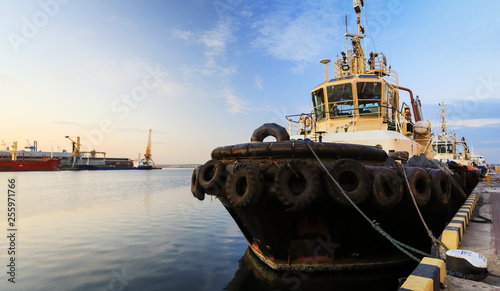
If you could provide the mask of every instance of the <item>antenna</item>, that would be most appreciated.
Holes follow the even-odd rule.
[[[347,14],[345,14],[345,20],[346,36],[346,51],[348,48],[348,35],[347,37],[348,29]]]
[[[389,68],[391,67],[392,61],[392,31],[390,31],[390,41],[389,56]]]
[[[364,10],[362,10],[363,16],[363,22],[364,20],[363,24],[365,28],[367,24],[366,17],[366,11]],[[366,37],[365,39],[364,37],[364,41],[365,51],[367,51]],[[362,0],[362,4],[364,7],[364,4]]]
[[[328,63],[332,61],[329,59],[323,59],[319,61],[325,65],[325,82],[328,82]]]

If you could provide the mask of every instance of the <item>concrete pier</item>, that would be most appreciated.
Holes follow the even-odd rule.
[[[477,186],[473,193],[483,198],[484,203],[479,210],[480,215],[493,221],[493,223],[480,223],[472,221],[469,222],[458,249],[469,250],[480,254],[486,257],[488,261],[488,271],[490,275],[485,279],[479,282],[475,281],[458,278],[447,275],[444,281],[445,290],[456,291],[483,290],[489,290],[500,291],[500,194],[500,173],[494,171],[490,171],[492,184],[491,189],[485,178]]]

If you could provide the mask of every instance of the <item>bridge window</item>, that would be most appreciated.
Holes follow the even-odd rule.
[[[325,105],[324,96],[324,92],[323,88],[320,88],[312,93],[312,95],[314,110],[317,120],[318,121],[320,121],[326,118]]]
[[[335,118],[348,116],[352,116],[354,107],[353,102],[352,83],[345,83],[327,87],[328,107],[329,115],[331,119]]]
[[[439,142],[437,145],[437,152],[443,154],[447,153],[449,154],[453,154],[454,152],[454,148],[452,143],[444,142]],[[436,150],[435,146],[434,149]]]
[[[379,109],[381,102],[381,83],[375,82],[358,82],[357,85],[358,104],[359,110],[359,114],[362,116],[373,115],[378,116]]]
[[[453,145],[452,144],[448,144],[447,148],[447,152],[449,153],[453,153]]]

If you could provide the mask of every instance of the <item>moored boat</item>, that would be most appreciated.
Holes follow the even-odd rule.
[[[1,151],[6,152],[0,155],[0,172],[19,171],[55,171],[59,170],[59,165],[61,162],[61,158],[48,158],[44,157],[36,159],[32,157],[25,157],[24,153],[20,156],[18,155],[17,148],[17,143],[15,141],[11,151]]]
[[[61,161],[61,158],[43,158],[45,159],[33,160],[14,160],[16,161],[11,160],[7,161],[3,160],[0,160],[0,171],[48,171],[58,171],[59,169],[58,167]]]
[[[451,161],[463,165],[472,165],[473,160],[468,146],[464,137],[458,141],[455,133],[451,134],[448,131],[446,119],[446,114],[445,103],[441,102],[439,105],[441,106],[441,122],[440,120],[441,126],[440,131],[435,138],[432,143],[433,150],[437,153],[434,158],[441,162],[448,163]]]
[[[80,170],[143,170],[156,169],[160,169],[155,167],[151,165],[128,166],[122,166],[108,165],[104,166],[88,165],[81,165],[79,166]]]
[[[475,162],[466,141],[463,136],[462,139],[458,140],[455,133],[451,134],[448,130],[446,119],[446,114],[445,103],[441,102],[439,105],[441,106],[441,124],[440,131],[432,142],[432,148],[437,153],[433,158],[448,165],[448,167],[454,169],[462,178],[465,182],[466,191],[471,192],[478,183],[480,178],[486,174],[486,167],[480,168],[478,164]]]
[[[341,270],[362,270],[407,264],[416,253],[429,252],[433,243],[470,193],[458,171],[433,159],[430,121],[424,121],[420,103],[409,89],[399,86],[397,74],[388,66],[383,53],[371,53],[367,61],[361,45],[364,29],[359,25],[363,1],[354,1],[354,8],[358,16],[358,34],[345,34],[351,39],[352,49],[346,49],[334,63],[334,78],[328,78],[328,59],[320,60],[325,66],[325,81],[312,90],[313,112],[287,116],[288,129],[275,124],[265,124],[255,130],[249,143],[224,146],[214,149],[208,162],[193,171],[191,189],[196,198],[203,200],[206,194],[216,196],[231,215],[247,240],[251,250],[265,263],[273,269]],[[410,105],[400,101],[400,90],[410,93]],[[277,140],[271,143],[263,140],[271,135]],[[413,250],[401,252],[409,244]]]

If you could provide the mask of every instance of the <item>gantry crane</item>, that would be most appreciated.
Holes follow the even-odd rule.
[[[29,141],[30,140],[27,140],[28,146],[25,147],[25,149],[30,149],[31,152],[36,152],[37,150],[37,141],[34,141],[34,143],[32,147]]]

